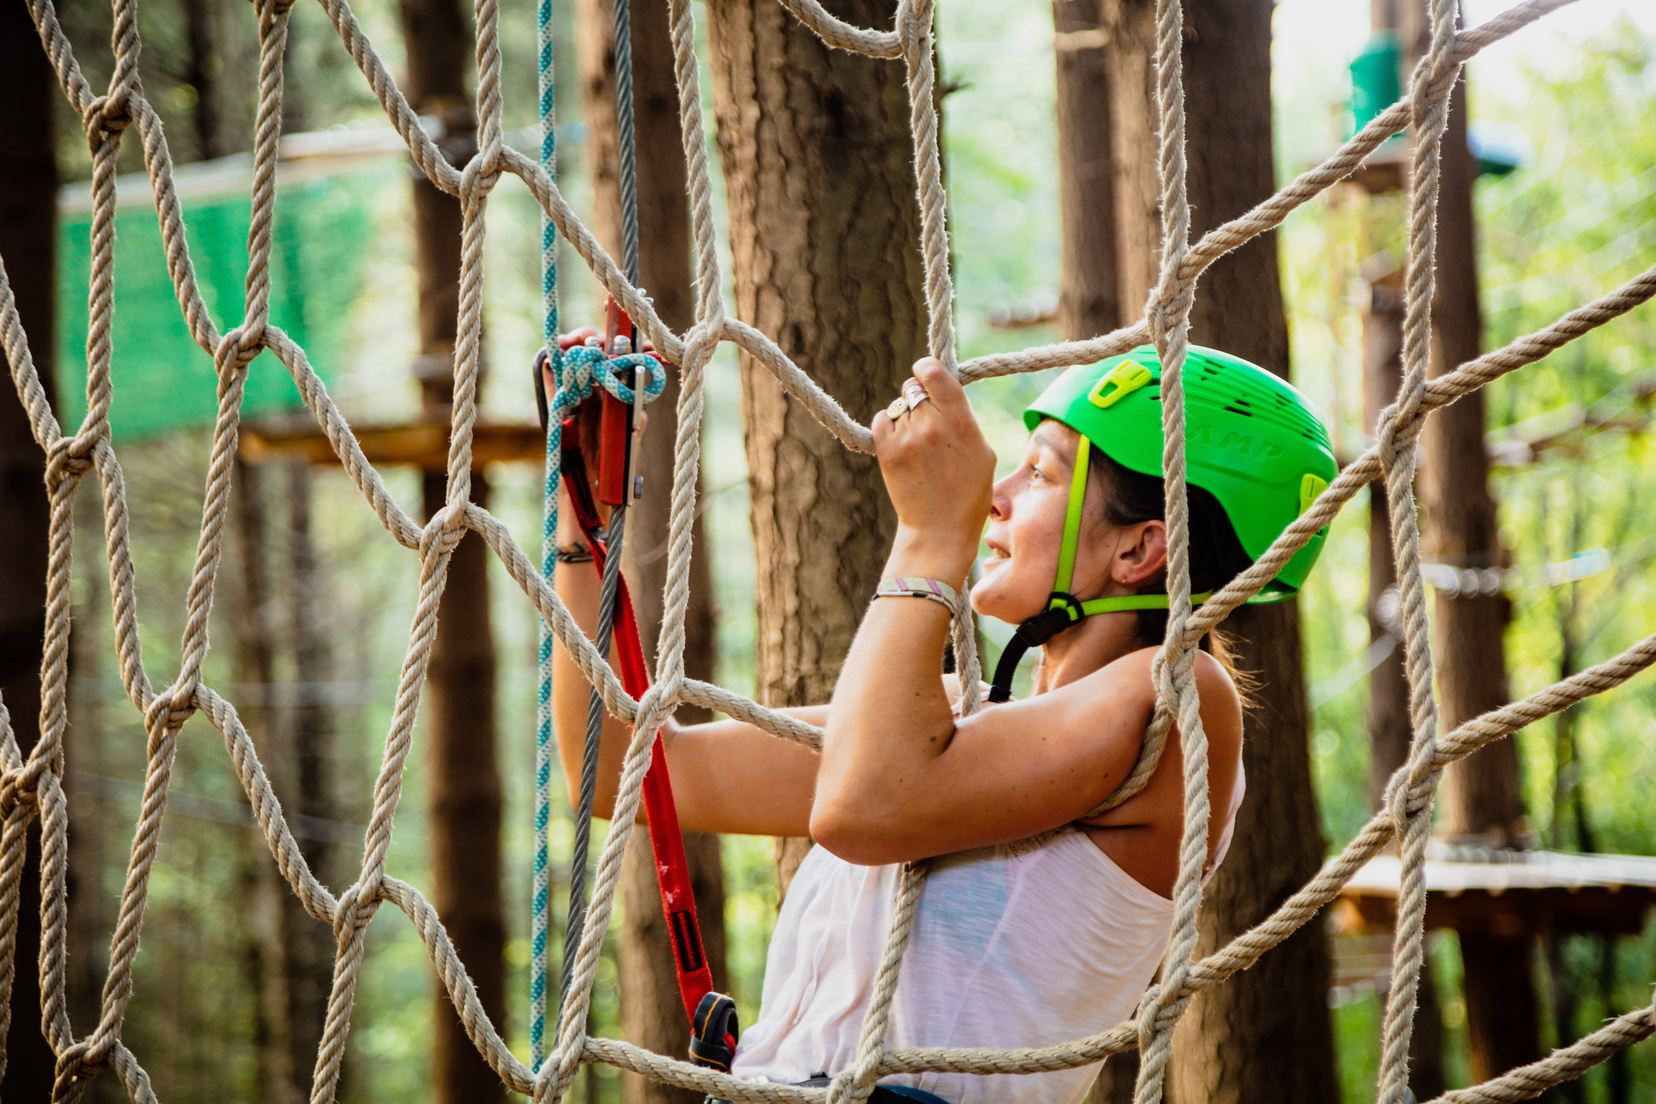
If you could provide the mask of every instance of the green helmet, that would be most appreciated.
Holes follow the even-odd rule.
[[[1286,381],[1236,356],[1190,345],[1184,367],[1188,482],[1211,493],[1226,513],[1247,555],[1256,560],[1334,478],[1338,470],[1326,428],[1305,397]],[[1144,345],[1120,356],[1066,371],[1024,413],[1026,425],[1032,430],[1045,417],[1068,425],[1123,466],[1146,475],[1162,477],[1161,365],[1154,346]],[[1297,592],[1318,557],[1327,530],[1313,537],[1255,600],[1277,601]],[[1071,509],[1078,523],[1084,479],[1078,477],[1072,487]],[[1061,564],[1073,565],[1075,537],[1067,526]],[[1085,468],[1087,450],[1082,449],[1077,469]]]
[[[1283,380],[1242,359],[1211,349],[1189,346],[1184,364],[1187,482],[1211,493],[1225,512],[1246,554],[1255,561],[1338,474],[1327,430],[1302,394]],[[1030,431],[1047,417],[1059,421],[1083,435],[1073,471],[1057,574],[1047,609],[1021,623],[997,665],[988,700],[1008,701],[1013,674],[1021,655],[1089,615],[1126,610],[1166,609],[1166,594],[1127,595],[1083,601],[1069,593],[1080,529],[1092,444],[1119,464],[1146,475],[1162,477],[1161,365],[1155,348],[1147,345],[1099,363],[1068,369],[1023,414]],[[1251,601],[1278,602],[1296,593],[1318,557],[1327,529],[1316,534]],[[1204,593],[1191,596],[1199,604],[1211,595]]]

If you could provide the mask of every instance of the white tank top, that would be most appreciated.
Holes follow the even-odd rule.
[[[1072,826],[1040,842],[980,849],[933,860],[902,967],[887,1035],[887,1047],[1043,1047],[1105,1031],[1129,1016],[1163,956],[1173,905],[1126,874],[1081,831]],[[884,944],[898,866],[853,866],[818,846],[805,858],[789,890],[770,946],[758,1022],[742,1035],[732,1070],[739,1076],[789,1083],[850,1068]],[[893,1074],[882,1082],[915,1086],[957,1104],[1078,1104],[1099,1071],[1097,1065],[1029,1075]]]

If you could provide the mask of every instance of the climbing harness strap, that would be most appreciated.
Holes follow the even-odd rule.
[[[659,732],[654,739],[643,788],[648,830],[658,876],[663,915],[668,927],[682,1001],[692,1028],[691,1057],[700,1064],[727,1069],[739,1034],[733,1001],[715,991],[699,925],[692,884],[663,744]],[[609,557],[609,535],[602,525],[573,423],[566,423],[562,437],[564,481],[578,522],[590,545],[595,569],[603,573]],[[634,698],[643,696],[650,684],[634,609],[624,577],[618,584],[614,647],[623,688]]]

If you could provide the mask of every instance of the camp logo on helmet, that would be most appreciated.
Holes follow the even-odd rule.
[[[1186,445],[1205,445],[1222,452],[1230,452],[1251,460],[1269,460],[1279,458],[1285,454],[1284,448],[1276,441],[1227,429],[1220,437],[1218,427],[1203,423],[1194,423],[1187,426]]]

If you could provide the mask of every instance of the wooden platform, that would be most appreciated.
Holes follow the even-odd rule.
[[[1656,904],[1656,857],[1609,855],[1579,855],[1548,851],[1484,852],[1474,861],[1428,857],[1425,871],[1428,895],[1426,926],[1509,936],[1562,933],[1639,934],[1652,906]],[[1388,854],[1369,861],[1346,886],[1334,914],[1335,932],[1362,935],[1394,927],[1402,861]]]
[[[449,426],[446,421],[424,421],[387,425],[352,425],[352,429],[367,459],[376,465],[413,465],[434,473],[446,469]],[[250,463],[301,458],[318,465],[339,464],[337,455],[317,424],[307,415],[249,423],[241,428],[239,446],[242,458]],[[545,450],[545,437],[538,424],[479,421],[474,430],[473,470],[498,462],[542,462]]]

